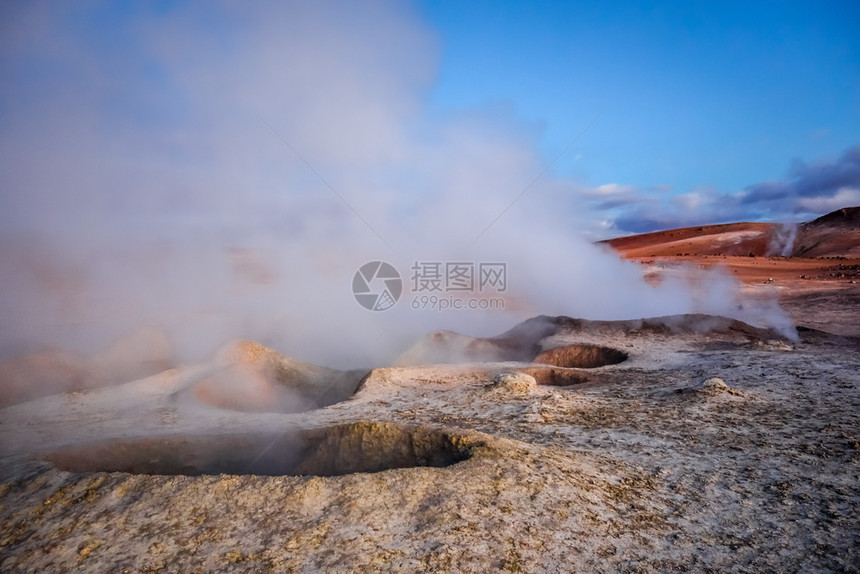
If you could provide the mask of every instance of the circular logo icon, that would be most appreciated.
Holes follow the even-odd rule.
[[[392,307],[400,298],[402,291],[402,280],[398,272],[391,264],[381,261],[373,261],[365,264],[360,267],[353,277],[352,290],[356,300],[362,307],[372,311],[383,311]]]

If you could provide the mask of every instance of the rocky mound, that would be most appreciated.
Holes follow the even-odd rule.
[[[540,316],[526,320],[500,335],[493,337],[473,337],[450,331],[438,331],[430,334],[417,342],[400,356],[396,361],[398,365],[443,364],[474,362],[501,362],[508,361],[529,362],[540,352],[539,341],[554,334],[558,328],[552,317]]]
[[[554,319],[566,332],[598,332],[604,334],[618,333],[631,334],[660,334],[664,335],[717,334],[737,336],[751,340],[770,340],[789,341],[786,337],[777,330],[757,327],[736,319],[726,317],[703,314],[683,314],[630,320],[612,321],[591,321],[560,316]]]
[[[550,337],[659,335],[674,336],[715,334],[741,339],[746,342],[767,341],[793,342],[776,330],[756,327],[735,319],[703,314],[685,314],[632,320],[596,321],[560,316],[540,316],[529,319],[499,336],[487,338],[473,337],[449,331],[434,332],[419,341],[397,359],[399,365],[418,365],[487,362],[531,362],[571,369],[588,369],[620,363],[628,358],[627,353],[610,347],[580,343],[565,345],[559,348],[550,342]],[[582,381],[589,378],[581,374],[557,370],[527,372],[539,380]]]
[[[288,357],[254,342],[241,340],[229,343],[219,350],[215,359],[216,369],[214,373],[192,385],[189,391],[196,400],[220,408],[252,412],[300,412],[329,405],[344,400],[353,394],[367,370],[343,371],[307,363]]]

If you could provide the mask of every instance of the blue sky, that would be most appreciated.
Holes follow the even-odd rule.
[[[542,157],[549,162],[597,115],[601,119],[555,166],[555,173],[587,186],[615,184],[631,191],[628,208],[657,196],[661,202],[642,211],[645,225],[626,224],[646,231],[655,226],[733,219],[799,219],[836,203],[774,206],[766,205],[698,213],[691,219],[666,202],[668,197],[696,193],[713,197],[736,194],[753,184],[790,177],[791,162],[837,162],[847,149],[860,144],[860,3],[847,2],[423,2],[420,9],[441,37],[441,56],[438,79],[430,97],[434,104],[447,108],[499,106],[534,127]]]
[[[21,198],[58,192],[40,167],[46,148],[70,164],[82,165],[113,154],[129,179],[163,189],[191,186],[195,169],[210,173],[230,167],[228,177],[264,196],[275,183],[297,195],[316,178],[264,162],[239,164],[248,146],[232,152],[223,141],[257,137],[230,119],[241,116],[249,124],[264,116],[285,132],[317,168],[352,175],[347,191],[363,179],[401,185],[390,193],[409,203],[415,188],[433,195],[440,185],[465,185],[477,176],[450,181],[438,172],[467,140],[478,158],[497,155],[520,170],[508,175],[509,188],[493,184],[502,206],[530,183],[590,124],[597,120],[533,188],[559,197],[563,209],[578,214],[578,227],[593,235],[614,235],[677,226],[738,220],[799,221],[860,200],[860,8],[856,2],[507,2],[253,3],[246,5],[170,1],[144,5],[129,3],[3,5],[0,118],[8,153],[3,178],[8,224],[20,225],[37,208]],[[64,172],[57,180],[108,190],[103,160],[82,172]],[[158,204],[131,187],[120,191],[133,206]],[[171,176],[134,173],[155,165],[169,165]],[[91,205],[93,196],[73,197],[65,189],[60,200]],[[196,198],[173,192],[170,202],[194,206]],[[10,195],[16,185],[34,189]],[[471,168],[450,166],[451,174]]]

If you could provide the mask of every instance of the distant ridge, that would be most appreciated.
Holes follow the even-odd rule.
[[[629,258],[692,256],[783,256],[813,258],[830,257],[860,257],[860,207],[854,206],[840,209],[808,222],[793,224],[746,222],[699,226],[666,230],[605,240],[598,243],[607,245],[623,256]]]
[[[846,207],[829,213],[809,222],[803,223],[801,227],[815,227],[825,225],[841,226],[856,227],[860,227],[860,205],[853,207]]]
[[[800,225],[791,255],[797,257],[860,257],[860,207],[845,207]]]

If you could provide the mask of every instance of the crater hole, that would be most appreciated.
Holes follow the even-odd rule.
[[[562,368],[556,368],[545,366],[536,366],[516,369],[517,371],[534,377],[538,385],[557,386],[566,386],[577,385],[590,382],[589,376],[577,370]]]
[[[552,349],[542,352],[535,357],[533,362],[567,368],[594,368],[621,363],[629,358],[627,353],[613,348],[587,344],[573,344]]]
[[[42,457],[59,469],[72,472],[118,472],[159,475],[217,475],[221,474],[282,476],[287,475],[335,476],[363,472],[378,472],[391,469],[415,467],[446,467],[471,458],[473,447],[480,446],[474,440],[435,429],[376,422],[360,422],[310,430],[295,430],[280,434],[208,435],[191,435],[122,439],[77,445],[49,452]]]

